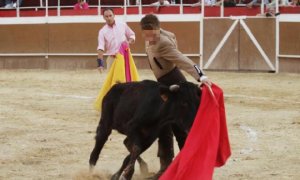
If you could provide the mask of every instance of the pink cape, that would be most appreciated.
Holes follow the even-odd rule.
[[[126,82],[130,82],[132,81],[131,78],[130,62],[130,52],[128,43],[122,43],[120,48],[119,53],[123,55],[125,63],[125,74]]]
[[[168,168],[160,178],[160,180],[211,180],[213,176],[214,167],[218,167],[223,166],[231,154],[226,122],[223,92],[219,87],[213,84],[212,87],[214,97],[210,92],[208,88],[204,85],[202,92],[201,104],[196,115],[193,125],[186,140],[185,145]]]

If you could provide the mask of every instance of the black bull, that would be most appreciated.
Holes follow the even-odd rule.
[[[127,137],[123,142],[130,153],[124,160],[122,167],[120,169],[112,178],[131,179],[134,172],[134,164],[137,159],[142,168],[142,164],[146,165],[144,161],[139,157],[157,138],[162,128],[168,126],[175,126],[182,130],[186,135],[192,125],[194,118],[198,108],[201,96],[201,91],[197,85],[189,82],[184,82],[168,87],[154,81],[147,80],[139,82],[123,83],[114,85],[104,98],[102,105],[102,113],[96,133],[96,141],[94,149],[91,153],[89,162],[91,168],[95,166],[100,153],[113,128]]]

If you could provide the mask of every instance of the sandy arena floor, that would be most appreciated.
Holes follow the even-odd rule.
[[[95,130],[100,116],[93,109],[92,104],[105,77],[105,73],[101,75],[95,70],[62,71],[48,70],[0,70],[0,179],[6,180],[13,179],[49,179],[53,180],[80,179],[101,179],[100,175],[104,173],[111,174],[117,170],[127,153],[122,143],[124,137],[116,132],[112,134],[106,144],[96,167],[94,176],[88,173],[88,163],[89,155],[94,145]],[[227,179],[231,180],[240,179],[259,179],[263,180],[270,179],[300,179],[300,74],[237,73],[229,72],[208,72],[209,77],[216,83],[224,89],[227,115],[227,121],[232,151],[232,156],[225,166],[215,170],[214,179],[219,180]],[[143,155],[153,173],[158,170],[159,164],[156,155],[157,148],[156,143]],[[149,70],[139,70],[142,79],[155,79]],[[140,174],[138,167],[135,173]],[[133,179],[140,179],[138,175]]]

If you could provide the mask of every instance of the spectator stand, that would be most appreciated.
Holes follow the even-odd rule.
[[[128,0],[118,0],[114,1],[106,0],[88,0],[90,9],[86,10],[74,10],[73,7],[77,0],[37,0],[35,1],[24,1],[23,6],[15,9],[10,9],[0,8],[0,24],[39,23],[43,24],[50,23],[72,23],[77,22],[84,23],[88,22],[99,23],[102,18],[100,18],[102,9],[108,7],[113,8],[117,17],[129,22],[138,22],[143,14],[152,13],[159,14],[160,18],[163,22],[169,22],[190,21],[199,22],[199,53],[191,53],[186,55],[200,58],[199,65],[205,69],[211,69],[211,65],[218,60],[218,56],[224,47],[231,35],[234,34],[235,29],[240,25],[257,49],[268,68],[268,71],[279,72],[279,59],[289,58],[300,59],[300,53],[280,53],[280,22],[299,22],[300,12],[300,7],[279,7],[276,1],[276,14],[280,9],[281,14],[299,14],[288,16],[281,15],[276,17],[271,17],[275,22],[274,33],[276,37],[271,37],[275,42],[275,61],[270,57],[270,53],[266,52],[265,48],[256,37],[256,35],[246,22],[250,17],[255,19],[266,18],[262,16],[257,16],[257,14],[265,14],[266,8],[264,4],[254,7],[250,9],[245,7],[245,5],[239,5],[235,7],[224,7],[223,3],[219,6],[205,6],[203,0],[200,7],[193,7],[190,5],[197,2],[190,0],[180,0],[178,4],[172,4],[168,6],[162,6],[158,8],[151,5],[156,0],[140,0],[138,4]],[[224,35],[210,53],[205,49],[210,41],[204,40],[204,34],[206,29],[204,21],[211,19],[222,19],[232,21],[232,23],[226,31]],[[95,56],[95,53],[45,53],[38,54],[10,54],[12,56],[33,55],[50,56]],[[133,53],[134,56],[147,56],[143,53]],[[7,56],[8,54],[2,53],[0,56]],[[34,17],[34,19],[28,19],[25,17]]]
[[[266,11],[266,7],[262,2],[260,6],[254,6],[251,8],[245,8],[246,5],[239,2],[235,7],[224,7],[224,3],[221,3],[221,6],[206,6],[202,3],[201,7],[192,7],[192,4],[196,3],[199,0],[177,0],[176,4],[172,4],[165,6],[156,7],[150,4],[158,0],[137,0],[133,3],[132,0],[86,0],[89,4],[90,9],[86,10],[74,10],[73,7],[76,4],[77,0],[24,0],[21,7],[18,7],[14,9],[5,9],[4,7],[0,7],[0,17],[31,17],[54,16],[75,16],[79,15],[100,16],[102,8],[110,7],[114,9],[116,15],[131,15],[152,13],[161,14],[199,14],[203,10],[204,17],[218,17],[241,16],[255,16],[258,14],[264,14]],[[292,13],[300,13],[300,7],[280,7],[280,11],[287,14]],[[278,8],[280,6],[275,6]]]

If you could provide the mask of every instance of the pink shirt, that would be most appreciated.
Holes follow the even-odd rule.
[[[82,3],[84,4],[78,3],[74,5],[74,9],[76,10],[85,9],[89,9],[89,7],[88,3]]]
[[[134,39],[135,41],[135,33],[130,29],[126,23],[116,22],[115,20],[115,24],[112,27],[106,24],[105,26],[100,29],[98,36],[98,45],[97,50],[101,50],[105,51],[107,55],[114,55],[118,52],[120,47],[122,43],[123,42],[130,39]]]

